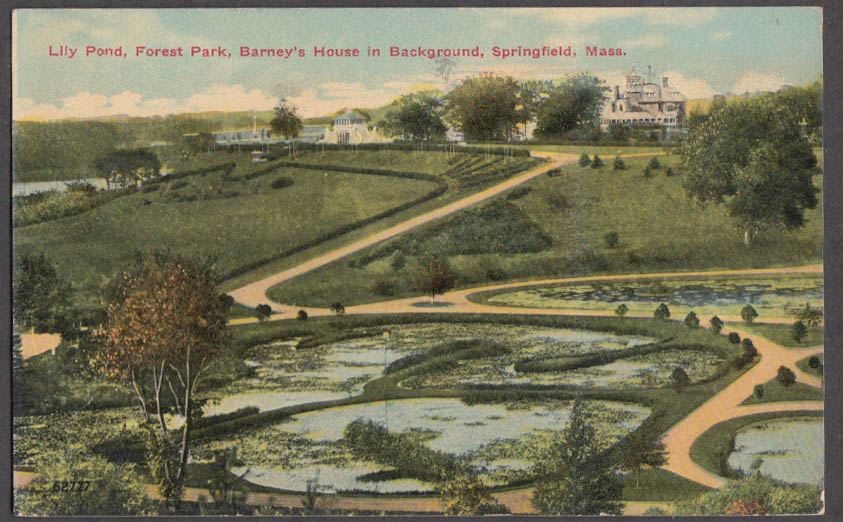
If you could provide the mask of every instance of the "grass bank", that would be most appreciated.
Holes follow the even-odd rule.
[[[533,230],[530,235],[542,240],[524,243],[520,234],[506,234],[501,221],[485,217],[479,209],[468,209],[437,223],[428,224],[403,236],[382,243],[270,289],[270,297],[280,302],[323,307],[339,299],[347,306],[418,294],[414,284],[419,254],[446,257],[453,268],[458,289],[504,281],[527,281],[540,278],[626,273],[661,272],[713,269],[737,269],[801,265],[822,262],[822,209],[806,211],[806,226],[801,230],[761,234],[749,248],[722,206],[701,207],[688,199],[682,186],[683,176],[676,156],[662,156],[652,177],[643,176],[649,158],[627,158],[625,170],[613,170],[610,160],[600,169],[568,165],[555,175],[541,176],[527,182],[516,199],[503,194],[484,206],[506,206],[508,216],[517,216],[520,230]],[[464,229],[469,222],[473,238],[493,237],[499,243],[494,251],[484,248],[480,242],[462,241],[458,250],[452,246]],[[617,233],[617,244],[606,239],[610,233]],[[400,254],[405,263],[393,264],[392,260]],[[817,175],[814,183],[821,188],[823,176]]]

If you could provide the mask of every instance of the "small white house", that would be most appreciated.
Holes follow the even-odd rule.
[[[369,131],[367,127],[367,121],[361,116],[353,112],[347,112],[334,119],[333,124],[333,128],[327,131],[322,142],[326,143],[343,144],[356,144],[378,142],[386,141],[377,134],[377,128]]]

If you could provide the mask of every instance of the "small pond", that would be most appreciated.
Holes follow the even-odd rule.
[[[622,281],[550,286],[523,289],[489,296],[487,302],[494,305],[591,310],[613,309],[624,302],[632,313],[652,313],[658,303],[667,303],[676,318],[693,309],[699,316],[716,315],[739,315],[742,306],[750,304],[756,309],[761,317],[781,317],[787,315],[807,302],[816,307],[823,307],[824,286],[822,277],[783,277],[779,278],[753,278],[731,279],[639,281]]]
[[[472,462],[491,483],[506,483],[500,477],[510,473],[521,473],[532,466],[535,445],[568,425],[570,402],[560,401],[526,404],[467,405],[457,399],[407,399],[333,408],[298,415],[286,422],[258,429],[251,433],[231,435],[228,439],[206,443],[204,450],[235,446],[243,465],[232,471],[254,483],[286,490],[303,491],[308,481],[317,480],[323,491],[349,491],[396,492],[431,491],[431,485],[414,480],[390,480],[373,482],[359,479],[367,474],[386,469],[370,462],[361,462],[351,456],[341,440],[345,425],[359,419],[375,421],[393,432],[422,434],[427,447],[464,457]],[[591,401],[598,432],[606,441],[615,441],[639,425],[650,412],[645,408],[631,404]]]
[[[751,425],[739,431],[735,439],[735,451],[728,457],[728,466],[747,474],[757,471],[776,479],[792,483],[803,483],[823,485],[824,455],[823,421],[817,420],[788,419],[779,421],[767,421]]]

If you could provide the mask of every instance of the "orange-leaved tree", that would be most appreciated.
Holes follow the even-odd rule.
[[[106,376],[122,382],[134,391],[147,426],[153,436],[156,419],[161,432],[151,446],[158,449],[149,457],[159,469],[152,469],[167,499],[180,499],[189,451],[192,421],[196,414],[196,394],[208,365],[219,354],[225,335],[227,303],[219,296],[211,270],[184,259],[160,253],[151,255],[142,266],[119,275],[107,289],[107,323],[100,335],[101,342],[95,360]],[[165,417],[166,412],[176,413],[184,419],[180,437],[172,438]]]

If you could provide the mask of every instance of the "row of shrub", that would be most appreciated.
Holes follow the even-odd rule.
[[[368,420],[356,420],[345,427],[343,440],[349,447],[356,458],[375,462],[396,468],[400,474],[410,476],[424,481],[437,482],[441,481],[465,471],[468,466],[453,455],[431,449],[403,434],[390,433],[385,427]]]
[[[510,353],[508,349],[498,344],[487,341],[475,340],[458,340],[433,347],[422,352],[414,353],[392,362],[384,370],[385,375],[392,374],[405,369],[425,363],[444,356],[450,356],[455,365],[457,359],[462,360],[504,355]]]
[[[353,145],[347,144],[331,144],[295,143],[296,152],[335,151],[394,151],[415,152],[420,151],[462,153],[471,154],[490,154],[503,156],[530,157],[530,152],[525,148],[516,148],[492,146],[470,146],[464,145],[410,142],[400,141],[394,141],[390,143],[370,143]],[[287,144],[272,144],[267,147],[269,153],[279,157],[290,152]],[[222,145],[218,144],[216,149],[221,150],[230,149],[234,150],[242,148],[235,144]]]
[[[91,210],[125,195],[134,193],[136,189],[132,186],[121,189],[109,190],[97,190],[89,185],[94,190],[70,188],[64,192],[54,191],[39,192],[28,196],[18,196],[13,198],[13,226],[20,227],[78,215]]]

